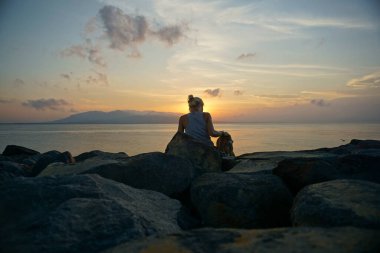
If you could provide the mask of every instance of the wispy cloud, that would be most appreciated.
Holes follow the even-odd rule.
[[[244,92],[240,90],[234,90],[234,95],[237,96],[243,95]]]
[[[144,43],[149,38],[156,39],[170,46],[176,43],[185,36],[186,26],[184,25],[176,25],[162,26],[155,29],[145,16],[141,15],[132,15],[125,13],[119,8],[108,5],[99,10],[99,15],[105,29],[105,33],[110,43],[109,48],[116,49],[123,51],[129,50],[130,52],[129,56],[137,57],[142,56],[138,48],[140,44]]]
[[[86,80],[87,85],[88,84],[92,84],[104,86],[108,86],[109,84],[108,79],[108,75],[106,73],[93,70],[94,75],[89,75]]]
[[[63,57],[68,57],[75,56],[83,59],[87,59],[90,62],[98,66],[102,67],[106,67],[108,65],[107,64],[102,54],[100,47],[93,44],[91,39],[86,39],[84,43],[82,44],[70,46],[70,47],[65,49],[61,51],[60,55]]]
[[[245,53],[247,54],[242,54],[237,57],[237,60],[249,60],[253,59],[256,55],[256,53]]]
[[[297,98],[301,97],[299,95],[289,94],[262,94],[258,95],[254,95],[257,97],[266,98],[285,99],[293,98]]]
[[[25,83],[22,79],[18,78],[17,78],[12,82],[14,83],[12,83],[14,87],[19,88],[25,85]]]
[[[13,102],[13,100],[5,99],[0,98],[0,104],[8,104]]]
[[[358,20],[345,18],[346,19],[338,18],[313,17],[281,17],[276,19],[279,21],[277,22],[284,23],[304,27],[329,27],[345,29],[372,29],[373,25],[369,23],[362,20]]]
[[[59,75],[64,79],[68,81],[71,81],[71,77],[70,74],[61,73],[63,74]]]
[[[378,71],[362,77],[350,80],[347,84],[347,86],[357,88],[376,88],[380,87],[380,71]]]
[[[331,104],[327,102],[323,99],[314,99],[310,101],[311,104],[317,106],[321,107],[325,107],[330,105]]]
[[[65,100],[63,99],[53,99],[55,98],[46,99],[42,98],[42,99],[33,100],[29,100],[25,102],[22,103],[23,106],[32,108],[38,110],[42,111],[47,110],[61,111],[65,109],[66,106],[70,106],[71,104]]]
[[[219,88],[215,88],[217,89],[207,89],[203,92],[209,96],[214,97],[222,96],[221,95],[221,89]]]

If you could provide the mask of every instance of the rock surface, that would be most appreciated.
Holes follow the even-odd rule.
[[[380,230],[361,229],[349,227],[343,228],[283,228],[259,230],[217,229],[202,229],[184,233],[157,238],[151,238],[122,244],[104,251],[101,253],[154,253],[159,252],[182,253],[244,253],[248,252],[269,253],[373,253],[377,253],[380,248]]]
[[[57,162],[68,163],[73,163],[74,161],[71,155],[68,151],[62,153],[58,151],[52,150],[54,151],[49,151],[45,153],[41,154],[39,158],[35,164],[32,169],[32,176],[36,176],[37,175],[46,168],[49,164]]]
[[[60,175],[71,175],[82,174],[89,170],[94,170],[99,167],[105,165],[110,166],[113,164],[119,163],[118,161],[114,160],[110,160],[97,157],[93,157],[82,161],[71,164],[67,164],[60,162],[53,163],[49,164],[46,168],[39,173],[37,177],[47,176]]]
[[[129,158],[124,161],[109,160],[105,160],[97,158],[91,158],[79,163],[71,165],[59,164],[52,164],[42,172],[40,176],[51,175],[87,174],[97,174],[105,178],[111,179],[139,189],[145,189],[157,191],[165,194],[171,197],[179,197],[189,188],[192,181],[195,176],[195,168],[189,161],[179,157],[158,152],[154,152],[137,155]]]
[[[94,175],[81,175],[77,176],[29,178],[17,178],[0,185],[0,243],[2,252],[96,252],[123,242],[151,235],[160,234],[176,233],[181,231],[177,221],[181,206],[178,201],[171,199],[160,193],[144,190],[140,190]]]
[[[191,189],[191,198],[194,205],[199,212],[206,226],[219,227],[250,228],[264,228],[290,225],[290,210],[292,203],[292,195],[280,179],[276,176],[269,174],[260,174],[254,173],[250,174],[206,173],[195,180]]]
[[[22,167],[17,163],[9,161],[0,161],[0,183],[5,180],[6,180],[21,176],[26,176],[26,174]]]
[[[98,150],[94,150],[92,151],[86,152],[79,155],[75,157],[75,161],[77,162],[81,162],[91,158],[95,158],[109,160],[121,160],[121,161],[125,160],[129,157],[126,153],[122,152],[114,153],[106,152]]]
[[[337,179],[339,175],[337,170],[334,165],[334,161],[332,159],[310,158],[294,158],[292,159],[286,159],[280,162],[278,166],[273,170],[273,174],[274,174],[282,178],[292,192],[295,194],[304,187],[311,184]]]
[[[2,155],[7,156],[13,156],[22,155],[31,156],[35,155],[40,154],[39,152],[31,149],[20,146],[14,145],[7,145],[2,154]]]
[[[337,179],[354,179],[365,180],[380,183],[380,156],[356,155],[345,155],[337,157],[319,158],[297,158],[282,160],[275,169],[274,168],[272,173],[282,178],[287,185],[292,191],[295,194],[305,186],[321,182]]]
[[[189,160],[195,165],[199,167],[199,173],[212,172],[222,172],[222,159],[218,151],[214,148],[197,141],[188,135],[181,133],[176,133],[175,135],[167,146],[165,153],[178,156]]]
[[[292,221],[295,226],[322,226],[326,227],[339,226],[352,226],[370,228],[380,228],[380,184],[357,180],[336,180],[315,184],[308,186],[299,192],[294,202],[292,209]]]

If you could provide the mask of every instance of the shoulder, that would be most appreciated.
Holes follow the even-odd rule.
[[[208,120],[211,119],[211,114],[207,112],[203,112],[203,114],[204,118]]]
[[[180,116],[180,120],[184,120],[187,119],[188,115],[189,114],[185,114]]]
[[[208,112],[203,112],[203,115],[206,117],[211,117],[211,114]]]
[[[187,121],[188,117],[188,115],[186,114],[181,116],[180,115],[179,122],[181,122],[182,123]]]

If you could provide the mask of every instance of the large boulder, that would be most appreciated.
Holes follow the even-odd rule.
[[[16,178],[0,185],[0,243],[2,252],[97,252],[103,249],[114,246],[123,242],[145,237],[151,235],[177,233],[181,231],[177,221],[181,206],[179,202],[157,192],[145,190],[139,190],[101,177],[97,175],[79,175],[75,176],[30,178]]]
[[[281,161],[277,167],[273,169],[273,174],[274,174],[282,178],[292,192],[295,194],[304,187],[311,184],[337,179],[338,177],[338,172],[335,167],[334,163],[331,159],[309,158],[294,158],[292,159],[288,159]]]
[[[296,226],[353,226],[369,228],[380,228],[380,184],[357,180],[347,180],[337,180],[315,184],[306,187],[298,193],[295,199],[291,214],[293,224]]]
[[[325,151],[308,150],[310,151],[280,151],[262,152],[258,152],[240,155],[238,158],[241,162],[232,168],[229,172],[245,173],[250,172],[255,172],[263,170],[272,170],[278,166],[280,162],[289,159],[325,159],[337,157],[336,153],[335,155]]]
[[[107,160],[125,160],[129,157],[128,156],[126,153],[122,152],[114,153],[101,151],[99,150],[95,150],[87,152],[86,152],[74,157],[76,162],[81,162],[91,158],[95,158]]]
[[[187,160],[179,157],[158,152],[153,152],[137,155],[129,158],[124,161],[109,160],[105,160],[97,158],[91,158],[79,163],[71,165],[59,164],[52,164],[41,172],[41,176],[50,175],[85,174],[97,174],[101,176],[136,188],[152,190],[160,192],[172,197],[179,198],[189,188],[192,181],[195,176],[195,167]]]
[[[192,185],[191,192],[191,198],[194,205],[202,218],[205,225],[215,227],[252,228],[267,228],[272,227],[285,226],[290,224],[290,210],[293,198],[291,194],[280,178],[271,174],[263,173],[242,174],[232,173],[206,173],[195,180]]]
[[[62,153],[58,151],[53,150],[42,154],[34,165],[32,171],[32,175],[34,176],[38,175],[41,171],[45,169],[49,164],[57,162],[68,163],[66,164],[74,163],[75,161],[72,156],[68,151],[66,151]]]
[[[165,153],[182,157],[191,161],[195,165],[199,168],[199,173],[212,172],[222,172],[222,159],[220,154],[216,148],[207,145],[196,140],[189,135],[177,132],[169,143],[166,148]]]
[[[8,161],[0,161],[0,183],[5,180],[6,180],[21,176],[26,176],[26,172],[25,172],[20,164],[14,162]]]
[[[344,228],[299,228],[283,228],[259,230],[217,229],[200,229],[179,234],[166,236],[157,238],[152,237],[148,239],[134,241],[129,243],[124,243],[104,251],[101,253],[143,253],[154,252],[199,253],[244,253],[248,252],[271,253],[375,253],[379,252],[380,246],[380,230],[361,229],[348,227]]]
[[[82,172],[87,174],[91,173],[95,173],[103,177],[117,181],[131,186],[137,188],[157,191],[165,194],[171,197],[178,198],[189,188],[191,183],[195,176],[195,168],[190,162],[183,158],[158,152],[152,152],[138,155],[131,157],[124,162],[114,164],[104,165]]]
[[[340,176],[339,178],[346,179],[352,179],[365,180],[373,182],[380,183],[380,156],[376,156],[359,154],[349,155],[343,156],[338,158],[336,162],[336,167],[338,171]]]
[[[39,152],[31,149],[16,145],[7,145],[2,154],[2,155],[7,156],[16,156],[20,155],[31,156],[35,155],[40,154]]]
[[[38,174],[38,177],[46,176],[61,175],[71,175],[82,174],[88,171],[89,170],[94,170],[99,167],[102,166],[106,166],[104,165],[110,166],[114,164],[119,163],[119,161],[113,160],[109,160],[97,157],[92,157],[94,158],[89,158],[80,162],[72,163],[70,164],[59,162],[52,163],[50,164]]]
[[[354,179],[365,180],[380,183],[380,156],[370,156],[366,155],[350,154],[337,157],[317,158],[299,158],[287,159],[280,162],[277,167],[273,169],[273,174],[281,177],[294,194],[295,194],[305,186],[321,182],[337,179]]]

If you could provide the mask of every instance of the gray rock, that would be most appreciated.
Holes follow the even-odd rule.
[[[272,171],[272,169],[276,167],[279,161],[278,159],[241,159],[239,163],[232,168],[232,169],[227,172],[230,173],[245,173],[263,171],[269,170],[267,171]]]
[[[104,251],[102,253],[123,253],[125,252],[132,253],[174,252],[193,253],[247,253],[245,252],[269,253],[375,253],[379,252],[380,246],[380,230],[361,229],[349,227],[341,228],[310,228],[283,228],[259,230],[217,229],[204,229],[196,230],[179,234],[156,238],[151,237],[147,239],[122,244]]]
[[[292,209],[292,221],[295,226],[353,226],[369,228],[380,228],[380,184],[357,180],[336,180],[315,184],[308,186],[299,192],[295,199]]]
[[[340,176],[334,164],[334,160],[329,159],[313,158],[294,158],[292,159],[288,159],[281,161],[277,167],[273,169],[273,174],[278,176],[282,178],[291,191],[295,194],[304,187],[311,184],[337,179]]]
[[[136,188],[152,190],[160,192],[172,197],[178,198],[189,188],[191,183],[195,176],[195,168],[188,160],[172,155],[156,152],[135,155],[124,162],[120,162],[115,164],[105,164],[83,172],[87,174],[91,173],[95,173],[103,177],[117,181]]]
[[[295,194],[305,186],[321,182],[337,179],[354,179],[365,180],[380,183],[380,156],[356,155],[345,155],[337,157],[319,158],[299,158],[287,159],[280,162],[277,167],[273,169],[273,174],[274,174],[282,178],[289,188]]]
[[[290,225],[290,210],[292,203],[292,195],[279,177],[270,174],[254,173],[250,174],[216,173],[206,173],[195,180],[192,185],[191,192],[191,198],[194,205],[197,209],[206,226],[219,227],[250,228],[264,228]]]
[[[28,178],[19,177],[0,185],[0,243],[2,252],[96,252],[121,243],[150,235],[176,233],[181,231],[177,221],[181,206],[179,202],[159,193],[146,190],[140,190],[94,175],[81,175],[77,176]]]
[[[185,191],[189,189],[191,183],[195,176],[195,167],[187,160],[179,157],[158,152],[153,152],[137,155],[129,158],[123,162],[114,160],[104,160],[98,157],[85,160],[85,161],[70,165],[59,163],[50,164],[45,170],[40,173],[40,176],[61,175],[84,174],[97,174],[105,178],[111,179],[139,189],[145,189],[157,191],[165,194],[171,197],[179,198]]]
[[[220,153],[213,147],[204,144],[200,142],[195,140],[188,135],[179,132],[175,134],[175,135],[167,146],[165,153],[178,156],[189,160],[195,165],[199,168],[199,173],[212,172],[222,172],[222,159]]]
[[[14,145],[7,145],[2,154],[2,155],[7,156],[23,155],[30,156],[40,154],[39,152],[31,149],[20,146]]]
[[[86,152],[79,155],[75,157],[75,161],[77,162],[81,162],[91,158],[97,158],[107,160],[125,160],[129,157],[128,156],[127,154],[123,152],[115,153],[106,152],[98,150],[94,150],[92,151]]]
[[[336,162],[336,168],[339,173],[339,178],[344,179],[353,179],[364,180],[373,182],[380,183],[380,156],[367,155],[359,154],[354,154],[352,155],[348,155],[338,158]]]
[[[0,161],[0,182],[11,179],[17,177],[22,176],[26,176],[26,174],[22,167],[17,163],[9,161]]]
[[[78,162],[70,164],[59,162],[49,164],[44,170],[42,170],[38,177],[46,176],[61,175],[72,175],[81,174],[85,173],[90,170],[95,170],[99,167],[102,166],[106,166],[108,167],[114,164],[120,163],[118,162],[120,161],[112,160],[107,160],[102,158],[96,157],[92,157],[94,158],[89,158],[80,162]]]
[[[37,175],[46,168],[49,164],[57,162],[68,163],[73,163],[74,161],[73,157],[71,155],[68,151],[62,153],[58,151],[52,150],[54,151],[49,151],[41,155],[33,167],[32,171],[32,175],[35,176]]]
[[[323,151],[316,151],[312,150],[310,151],[284,151],[262,152],[258,152],[249,154],[245,154],[238,157],[241,162],[232,168],[229,172],[235,172],[239,173],[246,172],[256,172],[262,170],[272,170],[278,166],[282,161],[289,159],[319,159],[317,158],[325,159],[334,158],[338,156],[335,154],[331,154],[327,152]]]

